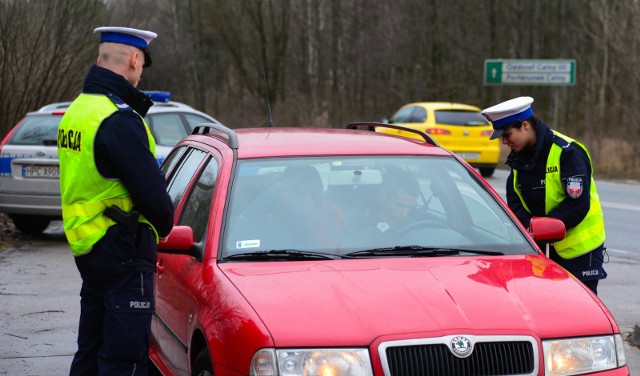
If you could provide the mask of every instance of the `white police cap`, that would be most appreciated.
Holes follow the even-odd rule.
[[[482,110],[482,115],[488,120],[492,122],[493,128],[494,130],[490,137],[492,140],[500,137],[506,131],[518,123],[528,119],[534,114],[531,105],[534,101],[533,97],[523,96],[506,101],[493,106],[486,109]]]
[[[99,27],[94,30],[94,33],[100,33],[100,43],[107,42],[117,43],[129,45],[139,48],[145,53],[145,60],[144,67],[148,67],[152,63],[148,47],[150,42],[158,36],[155,32],[125,27]]]

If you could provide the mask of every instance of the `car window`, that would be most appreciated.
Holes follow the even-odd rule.
[[[186,120],[188,125],[189,131],[190,132],[192,132],[195,127],[200,124],[205,123],[211,123],[212,121],[204,117],[198,115],[192,114],[184,114]]]
[[[182,161],[182,162],[177,168],[175,173],[173,173],[168,183],[168,192],[172,200],[174,207],[177,208],[192,178],[205,157],[207,153],[197,149],[191,148],[186,156]]]
[[[335,253],[347,253],[354,250],[415,245],[427,247],[470,248],[516,254],[536,253],[534,249],[506,211],[463,165],[451,158],[425,157],[372,156],[368,157],[343,157],[260,159],[239,161],[227,218],[223,253],[232,254],[279,249],[312,250]]]
[[[421,123],[425,122],[427,118],[427,114],[425,109],[423,107],[417,106],[416,106],[411,114],[409,122],[414,123]]]
[[[219,166],[216,160],[212,158],[208,161],[206,166],[195,183],[192,191],[186,201],[181,218],[178,224],[189,226],[193,229],[195,243],[203,240],[204,235],[206,231],[213,193],[219,169]]]
[[[438,110],[440,111],[435,111],[436,124],[458,125],[465,126],[484,126],[489,125],[488,121],[478,112],[472,111]]]
[[[158,145],[173,146],[184,137],[188,134],[181,119],[179,114],[171,113],[159,113],[157,114],[148,115],[151,119],[151,128],[155,140]]]
[[[401,109],[395,114],[391,117],[390,121],[393,123],[407,123],[411,122],[411,115],[415,108],[414,106],[409,106],[411,107],[405,107]]]
[[[58,133],[58,127],[62,116],[47,115],[41,116],[35,115],[37,116],[27,116],[21,124],[16,129],[8,141],[9,144],[20,145],[56,145]]]
[[[168,178],[170,173],[173,169],[176,164],[187,149],[187,146],[180,146],[171,151],[171,152],[165,159],[160,167],[166,178]]]

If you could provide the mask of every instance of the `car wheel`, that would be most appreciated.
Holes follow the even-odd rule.
[[[192,369],[192,376],[213,376],[213,369],[209,353],[206,347],[199,352],[194,362]]]
[[[32,236],[37,236],[41,235],[44,230],[49,226],[51,220],[47,217],[28,215],[24,215],[12,214],[10,216],[15,226],[18,230],[24,234]]]
[[[480,173],[482,177],[491,177],[493,174],[495,170],[495,167],[488,167],[484,168],[479,168]]]

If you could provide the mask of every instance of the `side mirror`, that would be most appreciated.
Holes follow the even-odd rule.
[[[189,255],[193,254],[192,250],[195,244],[194,241],[194,237],[192,228],[188,226],[174,226],[169,234],[166,238],[162,238],[158,244],[159,252],[175,254],[185,254]]]
[[[529,232],[536,242],[541,243],[552,243],[563,239],[566,235],[566,229],[564,224],[560,219],[545,217],[533,217],[530,222],[529,228]]]

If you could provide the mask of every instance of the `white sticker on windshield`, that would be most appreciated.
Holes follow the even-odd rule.
[[[260,241],[261,240],[258,239],[254,240],[244,240],[236,242],[236,249],[255,248],[260,247]]]

